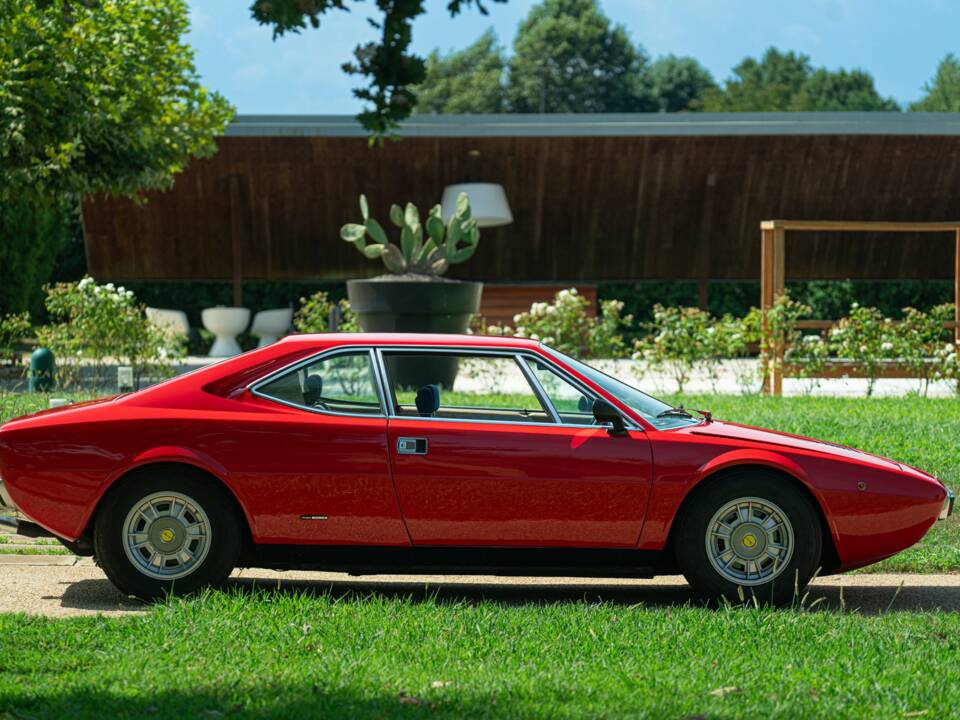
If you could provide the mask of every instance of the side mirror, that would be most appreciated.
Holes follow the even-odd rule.
[[[609,423],[611,426],[608,430],[609,435],[627,435],[627,433],[622,415],[611,403],[601,397],[594,400],[592,408],[594,417],[597,422],[603,424]]]

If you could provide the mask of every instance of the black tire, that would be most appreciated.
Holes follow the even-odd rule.
[[[95,559],[112,583],[124,593],[150,601],[174,594],[188,594],[202,588],[222,584],[236,565],[242,547],[242,532],[234,501],[227,490],[217,481],[189,468],[172,468],[166,466],[142,470],[120,481],[120,485],[110,490],[96,516],[93,538]],[[192,499],[206,517],[208,533],[206,553],[185,575],[171,579],[147,575],[129,556],[125,547],[124,527],[128,514],[151,494],[169,492]]]
[[[789,604],[803,591],[821,563],[822,529],[818,512],[807,495],[776,472],[751,469],[730,472],[709,481],[690,498],[679,521],[674,541],[675,554],[679,568],[696,593],[709,601],[724,598],[735,604],[742,600],[779,605]],[[756,585],[736,583],[716,569],[710,559],[707,547],[707,534],[714,515],[734,500],[751,497],[772,503],[786,515],[793,532],[793,551],[787,563],[767,581]]]

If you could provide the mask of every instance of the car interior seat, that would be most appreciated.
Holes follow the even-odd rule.
[[[419,388],[416,394],[415,403],[418,412],[421,417],[434,417],[439,409],[440,405],[440,389],[438,385],[434,384],[429,384]]]
[[[312,374],[306,377],[304,381],[303,394],[304,404],[310,407],[318,407],[326,409],[325,404],[321,402],[323,387],[323,380],[320,375]]]

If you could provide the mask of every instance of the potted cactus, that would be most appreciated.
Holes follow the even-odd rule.
[[[479,239],[479,229],[475,220],[471,218],[469,202],[465,193],[458,197],[454,215],[445,226],[440,205],[434,206],[422,223],[417,207],[409,203],[403,209],[396,205],[390,207],[390,220],[400,231],[399,245],[390,241],[384,229],[370,214],[365,196],[360,195],[360,206],[363,222],[345,224],[340,231],[342,239],[353,244],[365,257],[382,260],[389,273],[374,278],[348,281],[347,287],[350,306],[356,314],[362,330],[371,332],[464,333],[471,318],[479,309],[482,283],[458,281],[442,277],[451,265],[466,261],[475,253]],[[439,377],[447,387],[451,387],[457,371],[455,362],[439,359],[445,370],[424,368],[423,377],[398,379],[401,385],[415,386],[430,381],[429,376]]]

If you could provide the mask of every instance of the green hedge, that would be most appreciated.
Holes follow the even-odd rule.
[[[953,282],[946,280],[899,280],[847,281],[787,281],[787,288],[793,298],[812,307],[814,318],[829,320],[845,316],[854,302],[878,308],[887,316],[897,318],[901,316],[903,308],[910,306],[926,310],[936,305],[953,301]],[[599,282],[598,287],[598,300],[619,299],[625,303],[624,314],[633,314],[636,323],[646,323],[652,319],[653,304],[695,306],[699,303],[698,287],[696,281],[641,281],[637,282]],[[717,317],[727,314],[743,318],[751,307],[759,305],[760,281],[712,281],[709,286],[708,311]]]
[[[0,266],[2,273],[0,284],[0,316],[30,310],[35,316],[42,314],[43,302],[42,286],[48,282],[57,256],[67,237],[68,211],[62,201],[31,195],[25,195],[15,200],[0,202]]]

